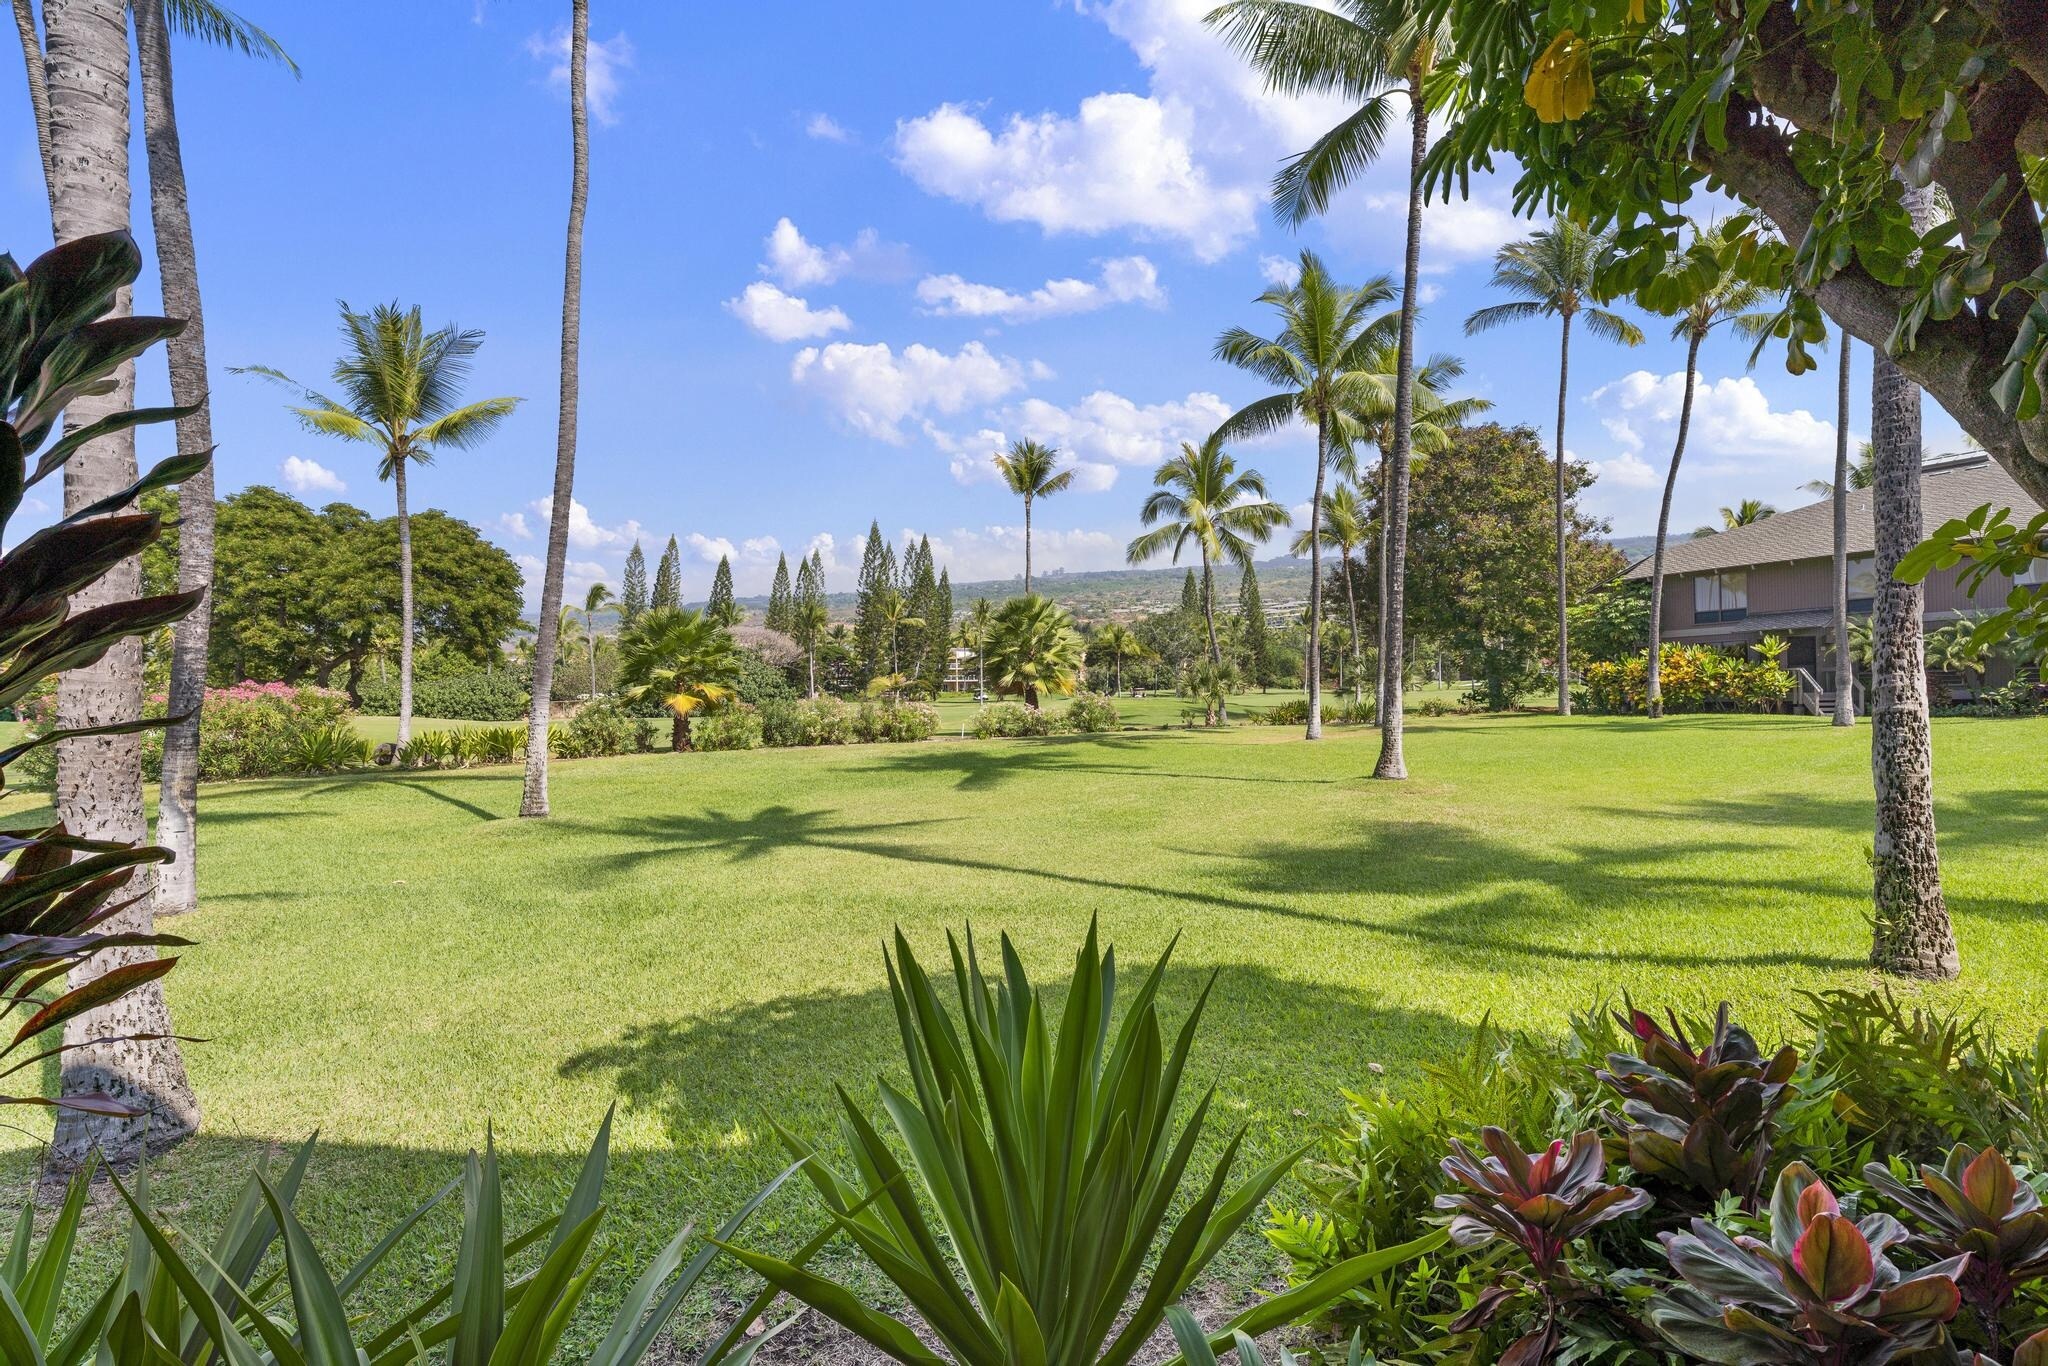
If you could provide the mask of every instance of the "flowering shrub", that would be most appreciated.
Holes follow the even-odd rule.
[[[936,711],[929,703],[892,699],[881,699],[862,702],[851,719],[854,736],[863,742],[878,743],[913,742],[929,738],[937,729]]]
[[[1120,728],[1120,717],[1114,701],[1103,694],[1083,692],[1076,695],[1069,704],[1061,720],[1061,728],[1074,733],[1095,733],[1115,731]]]
[[[978,710],[971,724],[970,732],[975,738],[1024,737],[1044,736],[1053,732],[1053,719],[1049,714],[1016,701],[1005,701],[984,706]]]
[[[1792,676],[1774,663],[1736,657],[1706,646],[1665,643],[1660,653],[1660,687],[1664,709],[1669,712],[1763,711],[1783,701],[1793,684]],[[1646,710],[1647,652],[1632,659],[1591,663],[1584,670],[1588,708],[1603,713],[1636,713]]]
[[[325,770],[336,756],[335,729],[348,723],[349,712],[345,693],[312,686],[244,681],[227,688],[207,689],[202,703],[199,754],[199,777],[208,782],[307,771],[301,761],[309,756],[321,759],[314,769]],[[143,742],[143,766],[150,782],[161,778],[163,732],[146,732]],[[166,714],[166,699],[160,695],[145,700],[145,716],[161,717]]]

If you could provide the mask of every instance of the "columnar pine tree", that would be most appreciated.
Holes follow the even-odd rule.
[[[657,567],[648,603],[649,608],[681,608],[680,553],[676,538],[671,535]]]
[[[856,586],[855,620],[854,624],[856,681],[863,685],[878,673],[885,651],[883,626],[878,611],[879,593],[893,587],[893,558],[876,522],[871,522]]]
[[[952,636],[953,594],[948,571],[941,569],[930,610],[925,616],[927,640],[925,680],[934,694],[944,685]]]
[[[707,603],[706,612],[709,617],[722,625],[729,626],[739,624],[740,613],[735,600],[732,576],[728,558],[722,554],[715,571]]]
[[[937,614],[938,587],[928,538],[921,538],[918,544],[906,552],[905,578],[907,582],[905,593],[912,616],[925,624],[917,629],[906,650],[906,672],[915,678],[923,679],[928,676],[930,661],[943,650],[934,648],[935,639],[942,648],[948,622]]]
[[[1201,619],[1203,597],[1194,569],[1190,568],[1186,574],[1183,585],[1179,610],[1185,616],[1197,620]]]
[[[792,584],[785,554],[780,555],[770,592],[763,624],[771,629],[788,634],[791,628]]]
[[[1258,578],[1254,564],[1248,560],[1243,568],[1239,594],[1239,614],[1242,624],[1240,637],[1248,676],[1263,689],[1269,683],[1267,628]]]
[[[631,625],[650,605],[648,580],[644,554],[640,544],[636,539],[625,561],[620,601],[621,627]]]

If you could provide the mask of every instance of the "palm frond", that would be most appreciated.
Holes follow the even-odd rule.
[[[282,63],[297,78],[303,73],[274,36],[233,11],[207,0],[161,0],[166,23],[172,31],[208,44],[235,49],[244,55]]]
[[[1305,150],[1289,160],[1275,176],[1270,190],[1275,218],[1292,226],[1326,211],[1333,196],[1363,174],[1379,156],[1395,117],[1392,101],[1393,89],[1385,89],[1370,97]]]
[[[446,446],[458,449],[469,449],[482,442],[523,401],[515,397],[498,397],[471,403],[449,412],[415,432],[415,441],[426,446]]]
[[[1484,307],[1475,311],[1467,317],[1464,326],[1466,336],[1476,335],[1506,325],[1530,320],[1551,311],[1547,306],[1531,301],[1514,301]]]
[[[1589,307],[1582,310],[1581,317],[1588,331],[1596,337],[1623,345],[1634,346],[1643,343],[1644,335],[1640,327],[1617,313],[1595,307]]]

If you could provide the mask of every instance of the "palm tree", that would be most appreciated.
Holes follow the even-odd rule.
[[[1839,423],[1837,479],[1814,479],[1801,484],[1801,489],[1818,497],[1831,497],[1838,487],[1853,491],[1870,489],[1874,483],[1873,450],[1871,441],[1863,441],[1853,463],[1848,460],[1847,445],[1847,424],[1845,416]],[[1843,371],[1850,369],[1848,359],[1844,358],[1840,365]],[[1838,399],[1838,415],[1846,414],[1846,409]]]
[[[53,1167],[76,1166],[95,1153],[124,1164],[176,1143],[195,1129],[200,1117],[159,981],[64,1022],[61,1095],[82,1104],[59,1110],[48,1158]],[[45,166],[67,170],[49,182],[52,236],[57,243],[130,228],[129,137],[129,55],[124,0],[74,0],[44,12],[48,155]],[[54,793],[58,819],[72,837],[134,845],[146,837],[139,736],[131,732],[60,744]],[[70,730],[130,723],[142,716],[142,644],[133,638],[64,672],[58,683],[58,725]],[[80,448],[64,466],[64,509],[73,514],[131,485],[137,475],[134,428],[116,427]],[[79,393],[66,406],[66,427],[74,432],[134,407],[133,361],[118,366],[104,391]],[[93,588],[71,599],[73,613],[140,596],[140,563],[132,558],[108,570]],[[116,970],[139,972],[156,951],[147,943],[101,952],[69,974],[69,988],[82,988]],[[154,921],[151,898],[140,896],[96,926],[101,933],[149,935]],[[146,1115],[93,1113],[86,1098],[109,1094],[140,1102]],[[130,312],[129,293],[123,289],[108,317],[117,320]],[[26,56],[35,61],[32,24],[24,33]]]
[[[291,408],[308,430],[372,446],[379,454],[378,478],[392,480],[396,496],[401,592],[400,703],[396,743],[407,744],[411,734],[414,637],[413,564],[407,489],[408,465],[430,463],[438,448],[470,449],[485,439],[522,400],[514,397],[497,397],[456,406],[457,393],[484,336],[479,330],[457,331],[452,325],[427,333],[418,306],[403,311],[394,302],[361,314],[342,303],[341,318],[345,350],[331,373],[343,397],[339,399],[305,388],[276,370],[257,366],[244,368],[300,390],[306,405]],[[552,619],[552,605],[541,616],[544,631]],[[568,498],[561,498],[554,509],[567,515]],[[541,649],[536,658],[549,658],[551,650]]]
[[[976,598],[963,618],[959,637],[963,645],[975,652],[977,663],[977,694],[986,696],[986,646],[996,610],[986,598]]]
[[[202,0],[131,0],[140,75],[152,221],[164,311],[188,324],[166,344],[172,402],[187,412],[176,421],[180,451],[212,449],[203,313],[175,105],[169,31],[283,62],[296,76],[297,68],[275,39],[234,14]],[[179,485],[177,589],[205,593],[198,607],[174,627],[167,711],[186,718],[164,732],[156,839],[175,856],[157,869],[154,890],[158,914],[170,916],[197,908],[196,828],[200,713],[209,651],[215,520],[214,476],[210,463]],[[26,40],[34,40],[25,3],[17,8]],[[33,78],[40,75],[40,60],[30,63]]]
[[[678,753],[691,749],[691,714],[701,706],[716,705],[732,696],[739,666],[736,648],[728,629],[700,611],[678,608],[649,608],[622,637],[620,648],[620,693],[632,701],[657,698],[672,712],[671,750]]]
[[[1221,558],[1241,567],[1251,562],[1254,546],[1268,540],[1275,529],[1291,520],[1285,508],[1270,500],[1263,477],[1255,470],[1237,471],[1235,459],[1224,451],[1221,431],[1210,434],[1199,446],[1183,441],[1178,455],[1169,458],[1154,473],[1154,491],[1141,507],[1141,524],[1154,528],[1129,542],[1127,562],[1137,565],[1170,548],[1174,564],[1191,540],[1198,548],[1201,561],[1202,607],[1213,665],[1222,665],[1222,654],[1216,627],[1213,576],[1214,563]]]
[[[1370,516],[1352,483],[1340,482],[1323,497],[1314,534],[1324,548],[1334,550],[1339,554],[1345,587],[1349,622],[1348,637],[1351,645],[1354,703],[1362,702],[1362,676],[1358,654],[1362,642],[1351,563],[1352,554],[1363,546],[1370,536]],[[1305,530],[1298,534],[1290,547],[1290,553],[1298,557],[1311,552],[1311,532]]]
[[[1833,542],[1831,597],[1835,671],[1832,725],[1853,728],[1856,708],[1853,665],[1850,656],[1848,601],[1847,493],[1850,487],[1867,487],[1872,470],[1869,460],[1870,443],[1864,443],[1865,459],[1852,468],[1848,458],[1853,340],[1845,331],[1840,334],[1840,354],[1837,382],[1837,426],[1834,478],[1824,492],[1831,500]],[[1855,483],[1859,473],[1865,477],[1862,484]]]
[[[1314,426],[1317,436],[1314,494],[1311,503],[1311,575],[1306,668],[1309,698],[1306,738],[1320,740],[1321,592],[1319,518],[1332,446],[1350,439],[1353,429],[1349,414],[1386,387],[1368,366],[1375,348],[1385,344],[1388,319],[1373,314],[1393,297],[1392,283],[1383,275],[1355,288],[1336,285],[1315,253],[1303,250],[1296,284],[1268,290],[1257,300],[1278,310],[1283,326],[1275,338],[1262,338],[1242,328],[1227,329],[1216,342],[1215,356],[1259,377],[1279,390],[1240,409],[1218,431],[1225,439],[1276,430],[1301,421]]]
[[[1041,689],[1066,695],[1075,692],[1084,673],[1085,645],[1068,614],[1050,599],[1033,593],[1009,600],[995,613],[987,639],[987,657],[995,672],[998,691],[1021,694],[1027,707],[1038,707]]]
[[[1418,313],[1424,165],[1428,144],[1428,82],[1438,50],[1448,41],[1448,6],[1429,16],[1405,0],[1347,0],[1338,14],[1295,0],[1235,0],[1207,16],[1265,77],[1269,89],[1286,93],[1335,93],[1358,103],[1358,108],[1281,170],[1274,183],[1275,208],[1283,220],[1294,223],[1327,208],[1331,195],[1377,158],[1392,114],[1391,99],[1396,90],[1405,94],[1410,127],[1410,154],[1403,282],[1393,400],[1392,430],[1381,486],[1383,520],[1379,707],[1383,741],[1374,776],[1398,780],[1406,777],[1399,692],[1404,663],[1407,514],[1416,405],[1415,324]]]
[[[1718,509],[1722,525],[1702,524],[1693,531],[1694,538],[1716,535],[1723,530],[1732,530],[1757,523],[1776,515],[1777,508],[1756,498],[1747,498],[1732,507],[1724,505]]]
[[[1123,624],[1111,621],[1094,633],[1093,645],[1111,656],[1114,671],[1113,694],[1121,695],[1121,664],[1125,658],[1142,659],[1153,653],[1136,634]]]
[[[808,675],[807,696],[817,698],[817,662],[818,648],[826,633],[829,623],[828,609],[822,597],[817,595],[805,595],[792,603],[790,610],[790,624],[793,637],[806,650]]]
[[[581,610],[571,609],[582,627],[585,638],[589,671],[590,695],[594,699],[598,692],[597,659],[599,634],[597,630],[597,620],[599,612],[614,601],[613,596],[606,585],[599,583],[589,586]]]
[[[1024,499],[1025,542],[1024,589],[1026,596],[1031,593],[1031,558],[1032,512],[1034,501],[1064,491],[1071,486],[1074,476],[1072,469],[1054,473],[1060,456],[1056,450],[1033,440],[1020,440],[1012,443],[1007,453],[998,453],[993,460],[1011,491]]]
[[[888,638],[891,675],[900,679],[899,638],[902,631],[923,628],[926,624],[924,619],[913,614],[914,606],[905,594],[894,588],[885,588],[876,597],[876,611]]]
[[[1686,365],[1682,401],[1672,455],[1664,484],[1653,551],[1648,652],[1646,664],[1646,710],[1651,719],[1662,717],[1660,653],[1665,560],[1672,500],[1689,429],[1696,389],[1697,357],[1702,344],[1716,326],[1753,318],[1753,312],[1770,292],[1738,275],[1732,268],[1724,268],[1713,281],[1697,291],[1671,327],[1672,339],[1686,341]],[[1696,249],[1717,253],[1727,246],[1726,227],[1716,224],[1696,233]]]
[[[1582,315],[1594,336],[1631,346],[1642,343],[1642,331],[1626,319],[1597,305],[1595,275],[1614,250],[1612,234],[1593,234],[1563,216],[1549,227],[1499,249],[1490,285],[1521,297],[1513,301],[1476,310],[1465,322],[1467,335],[1544,315],[1560,318],[1560,360],[1554,461],[1555,471],[1554,517],[1558,614],[1558,708],[1560,715],[1570,715],[1567,552],[1565,529],[1565,425],[1569,378],[1569,351],[1573,319]]]
[[[580,373],[580,312],[583,233],[588,187],[588,146],[586,80],[588,25],[588,0],[571,0],[569,83],[572,144],[572,169],[566,239],[561,337],[557,443],[540,616],[541,634],[533,683],[520,817],[542,818],[549,815],[547,739],[552,679],[553,643],[549,638],[563,594],[568,532],[572,513]],[[595,694],[595,649],[591,651],[592,689]]]

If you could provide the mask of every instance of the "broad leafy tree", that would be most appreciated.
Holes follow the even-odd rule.
[[[1032,440],[1018,440],[1008,450],[992,457],[1006,484],[1023,501],[1025,551],[1023,585],[1026,596],[1032,592],[1032,524],[1034,503],[1064,491],[1071,486],[1074,476],[1073,469],[1059,470],[1059,451]]]

